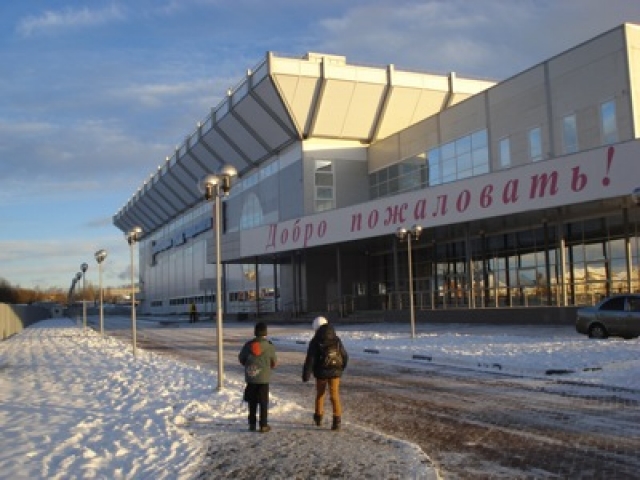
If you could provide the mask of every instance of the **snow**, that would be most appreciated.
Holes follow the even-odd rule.
[[[217,372],[193,362],[183,362],[139,348],[134,359],[129,343],[82,328],[68,318],[41,321],[0,344],[0,470],[3,478],[79,479],[83,478],[152,479],[196,478],[204,465],[207,471],[233,476],[241,463],[245,475],[253,464],[256,475],[265,468],[280,477],[347,478],[437,478],[426,455],[415,445],[348,423],[340,433],[309,428],[309,405],[303,407],[272,394],[270,412],[273,431],[266,434],[249,433],[246,427],[247,406],[241,400],[243,377],[226,372],[224,390],[216,391]],[[582,382],[613,386],[636,399],[640,398],[640,339],[595,341],[575,333],[571,327],[539,327],[451,325],[421,326],[415,339],[410,338],[408,326],[371,324],[339,327],[338,332],[351,356],[366,358],[382,362],[450,365],[531,377],[557,377],[570,382]],[[270,330],[275,345],[304,349],[312,331],[302,326]]]

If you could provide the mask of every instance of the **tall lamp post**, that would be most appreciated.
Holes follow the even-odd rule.
[[[222,286],[221,245],[221,205],[222,199],[228,195],[230,191],[233,179],[237,176],[237,169],[231,165],[226,165],[221,168],[218,174],[209,174],[203,177],[198,183],[198,188],[207,201],[213,200],[213,214],[215,221],[216,268],[216,306],[217,312],[216,316],[217,334],[218,374],[218,385],[217,387],[219,391],[223,389],[224,374],[223,347],[223,309]]]
[[[87,311],[85,297],[86,297],[85,280],[85,274],[88,268],[88,263],[82,263],[80,267],[82,274],[82,297],[83,319],[83,327],[86,331],[87,323]]]
[[[142,227],[134,227],[126,236],[128,242],[130,246],[130,255],[131,263],[130,267],[131,279],[131,312],[132,334],[132,343],[134,356],[137,356],[137,343],[136,318],[135,291],[134,268],[134,245],[138,242],[142,235]]]
[[[106,250],[102,249],[95,252],[95,258],[98,264],[99,274],[99,294],[100,300],[99,310],[100,332],[101,336],[105,335],[104,334],[104,323],[103,300],[102,273],[102,262],[106,259],[107,255]]]
[[[401,241],[407,240],[408,246],[408,266],[409,286],[410,308],[411,334],[412,338],[415,338],[415,319],[414,296],[413,282],[412,259],[412,239],[417,241],[422,231],[422,227],[419,225],[415,225],[409,230],[400,227],[396,232],[397,238]]]

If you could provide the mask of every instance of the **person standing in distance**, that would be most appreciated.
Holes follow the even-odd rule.
[[[316,317],[312,325],[315,331],[314,336],[309,344],[302,375],[303,382],[308,382],[312,372],[316,380],[316,389],[315,410],[313,418],[316,426],[321,426],[324,413],[324,403],[326,391],[328,386],[333,412],[332,430],[339,430],[341,426],[342,408],[340,400],[340,381],[349,359],[348,354],[334,328],[330,325],[325,317]]]
[[[277,365],[277,358],[274,345],[267,338],[267,324],[260,322],[255,325],[254,332],[255,338],[245,343],[238,356],[239,361],[245,368],[245,380],[247,384],[245,390],[244,400],[248,402],[249,414],[248,413],[249,431],[256,431],[257,419],[257,410],[259,405],[259,432],[264,433],[271,431],[268,420],[269,387],[271,372]]]
[[[189,323],[196,323],[198,318],[197,306],[196,306],[195,302],[192,301],[190,305],[189,316]]]

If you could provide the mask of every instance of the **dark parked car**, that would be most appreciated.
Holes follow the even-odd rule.
[[[608,297],[593,307],[580,308],[577,312],[576,329],[578,333],[586,334],[591,338],[606,338],[610,336],[619,336],[625,338],[631,338],[640,336],[640,294],[626,294]]]

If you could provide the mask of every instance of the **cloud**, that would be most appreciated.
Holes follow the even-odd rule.
[[[215,93],[220,99],[221,93],[213,91],[212,80],[204,78],[199,78],[194,80],[184,81],[177,81],[173,83],[157,83],[153,84],[145,83],[131,84],[108,89],[105,94],[115,100],[149,108],[166,107],[168,103],[187,102],[192,103],[196,102],[199,106],[205,102],[209,103],[213,102]]]
[[[485,0],[478,2],[463,0],[412,1],[399,0],[395,2],[363,3],[321,18],[315,26],[315,35],[325,52],[347,55],[350,62],[394,63],[399,69],[415,69],[440,73],[455,71],[461,75],[500,79],[513,75],[625,21],[638,21],[638,8],[625,0],[612,0],[606,4],[599,0],[574,0],[529,2],[518,2],[499,0]]]
[[[135,167],[136,160],[147,159],[151,165],[164,157],[171,148],[168,143],[163,145],[146,141],[139,136],[139,131],[127,131],[110,121],[81,119],[69,124],[55,124],[43,122],[13,122],[9,119],[0,121],[0,147],[3,154],[3,182],[11,178],[32,178],[40,172],[46,175],[49,181],[61,178],[72,179],[99,179],[103,177],[104,168],[110,168],[110,176],[119,172],[129,173],[140,170]]]
[[[106,286],[118,286],[131,277],[124,274],[130,271],[129,247],[123,237],[114,229],[113,233],[95,240],[78,239],[36,240],[26,240],[0,241],[0,262],[4,267],[3,277],[11,284],[28,288],[56,286],[67,287],[83,262],[90,264],[86,275],[87,281],[97,283],[97,264],[94,258],[94,252],[100,249],[106,249],[109,255],[103,264],[103,278]],[[60,279],[68,278],[68,284]]]
[[[22,37],[29,37],[35,34],[66,30],[72,28],[83,28],[124,20],[126,16],[122,8],[116,5],[112,5],[100,10],[92,10],[86,7],[79,9],[73,9],[69,8],[62,11],[46,11],[38,16],[29,16],[18,22],[17,31]]]

